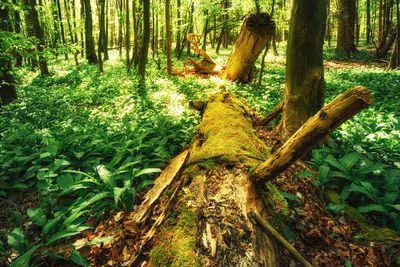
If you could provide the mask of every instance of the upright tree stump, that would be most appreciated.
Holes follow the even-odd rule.
[[[261,13],[257,14],[251,14],[245,21],[242,26],[240,34],[230,55],[225,69],[219,76],[224,79],[229,79],[234,81],[247,82],[249,81],[249,74],[254,63],[257,59],[259,55],[265,47],[268,41],[272,39],[275,27],[275,23],[267,13]]]

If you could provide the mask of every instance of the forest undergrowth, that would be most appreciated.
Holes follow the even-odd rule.
[[[189,108],[189,100],[206,98],[210,94],[219,90],[221,85],[247,102],[253,109],[261,114],[266,114],[282,100],[285,77],[284,52],[280,51],[278,58],[269,53],[261,87],[251,84],[243,85],[214,77],[208,78],[167,76],[164,70],[160,70],[154,60],[150,60],[148,72],[152,74],[146,79],[147,95],[140,98],[138,94],[139,81],[134,69],[126,75],[126,67],[116,52],[111,55],[111,59],[105,62],[103,74],[99,74],[96,66],[91,66],[81,60],[80,69],[76,70],[72,61],[56,60],[50,64],[51,76],[41,77],[38,73],[25,68],[16,69],[19,99],[14,103],[3,108],[0,120],[0,174],[1,178],[0,191],[1,220],[8,223],[1,226],[0,253],[4,259],[21,255],[12,265],[17,266],[32,257],[36,262],[45,261],[46,257],[64,258],[49,248],[55,245],[66,243],[67,239],[95,226],[100,219],[108,216],[114,210],[131,210],[152,183],[154,178],[170,160],[188,145],[199,120],[198,113]],[[326,103],[350,88],[360,84],[367,87],[376,98],[373,105],[342,125],[333,134],[334,143],[330,146],[314,149],[306,160],[318,171],[318,175],[308,172],[299,173],[299,177],[314,176],[318,187],[336,190],[340,195],[340,199],[357,208],[357,212],[364,214],[380,225],[400,232],[400,72],[395,70],[389,71],[374,66],[359,68],[325,68],[326,94]],[[77,251],[73,251],[68,259],[76,264],[87,265],[84,257]],[[325,60],[343,60],[342,56],[326,48]],[[360,51],[354,55],[357,60],[367,62],[372,60],[368,52]],[[330,203],[327,208],[339,214],[346,206],[342,203]],[[224,62],[229,51],[223,51],[221,56],[210,54],[218,62]],[[108,238],[99,238],[90,244],[106,242]],[[293,200],[294,195],[282,194]],[[181,61],[175,68],[183,68]]]

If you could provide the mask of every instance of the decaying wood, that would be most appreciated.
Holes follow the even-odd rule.
[[[162,266],[173,265],[178,266],[197,265],[208,266],[212,265],[223,266],[269,266],[273,267],[278,265],[277,242],[265,232],[259,224],[253,222],[246,213],[251,210],[258,210],[264,219],[268,219],[268,208],[256,192],[249,174],[250,167],[259,165],[260,159],[267,158],[271,154],[262,140],[258,138],[252,126],[253,116],[248,108],[234,96],[224,91],[211,96],[201,108],[203,113],[201,121],[192,139],[187,162],[179,172],[181,163],[177,164],[174,173],[179,173],[176,178],[157,178],[155,193],[149,192],[143,206],[135,217],[139,221],[144,221],[144,212],[148,211],[153,220],[151,230],[145,231],[149,224],[140,225],[137,233],[143,237],[135,248],[129,261],[124,265],[136,264],[139,256],[149,249],[149,262],[154,266]],[[162,195],[161,199],[165,199],[168,192],[174,192],[167,203],[156,209],[147,208]],[[170,185],[167,190],[161,189],[164,182],[158,179],[166,180]],[[195,219],[185,220],[187,214],[191,214]],[[157,253],[164,255],[169,252],[172,254],[157,258]],[[185,228],[186,221],[195,222]],[[181,155],[180,163],[187,156]],[[165,220],[170,216],[171,220]]]
[[[286,141],[282,147],[263,163],[259,165],[252,175],[252,179],[256,185],[260,185],[272,179],[295,161],[303,156],[328,134],[338,127],[344,122],[368,106],[373,103],[373,97],[367,88],[361,87],[356,87],[349,90],[337,97],[312,117],[306,121],[300,129]]]
[[[283,101],[282,101],[276,106],[275,106],[273,110],[260,121],[258,125],[262,126],[266,126],[281,112],[282,112],[283,105]]]
[[[188,57],[184,63],[185,69],[187,64],[193,65],[193,67],[192,71],[196,73],[203,74],[218,74],[219,72],[215,70],[216,64],[212,58],[202,49],[200,48],[198,43],[195,38],[203,36],[201,35],[197,35],[193,33],[192,33],[187,36],[187,41],[191,44],[191,48],[198,54],[203,58],[200,62],[196,62],[196,61]]]
[[[225,69],[219,76],[224,79],[229,79],[233,81],[249,82],[249,76],[252,67],[259,55],[266,46],[267,42],[271,40],[275,29],[275,23],[267,13],[260,13],[256,14],[250,14],[243,23],[240,34],[230,55]]]
[[[249,217],[253,218],[256,221],[271,235],[283,246],[301,263],[304,267],[312,267],[312,266],[295,248],[283,237],[265,220],[261,217],[257,210],[253,211],[249,211]]]
[[[187,160],[190,152],[186,150],[178,156],[172,160],[169,165],[156,180],[152,188],[146,195],[144,200],[135,214],[133,220],[138,224],[143,223],[148,215],[149,215],[152,208],[159,198],[163,193],[171,184],[175,179],[180,170]]]

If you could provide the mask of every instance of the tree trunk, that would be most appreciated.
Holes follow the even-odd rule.
[[[399,0],[397,0],[396,3],[396,13],[397,19],[396,17],[397,22],[396,29],[396,35],[392,52],[389,64],[387,70],[394,69],[398,69],[400,66],[400,23],[399,4]]]
[[[58,22],[60,26],[61,30],[61,36],[64,47],[66,47],[66,41],[64,29],[62,21],[62,15],[61,11],[60,0],[55,0],[57,1],[58,15]],[[65,53],[65,59],[68,60],[68,53]]]
[[[322,55],[324,38],[327,0],[295,0],[292,8],[289,29],[289,36],[287,48],[286,78],[285,85],[283,114],[279,129],[284,140],[294,134],[307,119],[314,114],[323,106],[325,86]]]
[[[74,36],[70,20],[70,14],[68,5],[66,0],[64,0],[64,5],[66,10],[67,20],[68,27],[70,34],[70,36],[72,44],[74,44],[76,43],[76,39],[74,39]],[[76,68],[79,69],[78,55],[78,51],[73,51],[74,59]]]
[[[26,18],[28,23],[32,25],[33,29],[34,35],[39,41],[37,48],[39,55],[39,66],[41,71],[41,75],[49,75],[49,73],[46,58],[42,55],[43,51],[44,41],[44,36],[42,28],[40,27],[38,13],[36,9],[35,8],[36,4],[36,0],[24,0],[24,4],[27,9],[27,11]]]
[[[81,57],[83,58],[85,56],[86,52],[85,46],[86,42],[84,38],[84,26],[81,25],[84,23],[85,23],[85,5],[84,0],[80,0],[81,6],[81,18],[80,22],[81,34],[81,40],[82,44],[81,49]]]
[[[370,43],[371,31],[371,22],[370,5],[370,0],[366,0],[366,43],[368,44]]]
[[[280,148],[266,161],[258,166],[252,175],[252,179],[255,184],[261,185],[274,178],[294,162],[303,156],[328,134],[338,127],[344,122],[374,102],[373,96],[365,87],[356,87],[349,90],[335,98],[334,100],[324,107],[316,114],[305,122],[303,126],[293,135],[286,141],[284,145]]]
[[[130,49],[130,31],[129,20],[130,22],[129,15],[129,0],[126,0],[125,4],[126,12],[126,32],[125,36],[126,60],[126,65],[129,66],[130,57],[129,53]]]
[[[17,98],[17,96],[14,82],[14,78],[12,72],[12,67],[10,58],[1,55],[0,60],[0,109],[2,105],[6,105],[10,103]],[[9,10],[7,5],[3,6],[5,7],[0,8],[0,30],[3,32],[9,32],[11,31],[9,14]],[[0,38],[0,46],[3,47],[2,43],[4,40]]]
[[[343,52],[347,52],[349,58],[350,52],[357,50],[354,41],[355,41],[355,31],[356,9],[356,0],[339,0],[339,13],[338,20],[337,47],[338,51]]]
[[[228,59],[226,68],[219,77],[225,79],[229,79],[234,81],[249,82],[249,73],[254,63],[257,59],[259,55],[265,47],[268,41],[271,40],[275,26],[274,22],[267,13],[262,13],[254,15],[252,13],[243,23],[240,34]]]
[[[379,9],[378,26],[378,45],[379,47],[382,43],[383,31],[383,6],[382,1],[384,0],[379,0]]]
[[[100,13],[99,16],[99,28],[98,47],[98,54],[99,72],[101,73],[103,72],[103,68],[102,51],[102,45],[104,30],[104,10],[105,0],[99,0],[99,8],[98,8]]]
[[[109,59],[108,49],[109,33],[109,25],[108,27],[109,19],[109,5],[110,5],[108,0],[105,0],[104,5],[105,3],[105,9],[103,27],[104,27],[103,32],[102,50],[104,54],[104,59],[105,61]]]
[[[265,221],[272,212],[264,203],[249,178],[249,168],[256,166],[262,158],[268,157],[269,151],[265,144],[257,136],[252,128],[251,115],[248,108],[231,94],[223,92],[211,96],[202,110],[202,119],[189,150],[178,156],[155,182],[153,189],[149,192],[130,223],[137,226],[137,234],[141,233],[149,219],[157,218],[150,230],[146,231],[129,261],[123,265],[140,266],[136,261],[146,248],[150,249],[149,260],[154,266],[278,266],[278,254],[276,242],[256,223],[248,217],[247,212],[256,210]],[[160,197],[167,200],[160,210]],[[169,217],[176,219],[163,223]]]
[[[167,60],[167,71],[168,75],[171,75],[172,73],[172,64],[171,45],[171,36],[170,17],[170,0],[165,0],[165,14],[166,30],[166,34]]]
[[[207,41],[207,36],[209,20],[208,12],[206,9],[204,13],[205,17],[205,20],[203,32],[203,41],[202,48],[205,52],[206,51]]]
[[[142,79],[146,78],[145,77],[146,64],[148,55],[149,44],[150,38],[150,0],[143,0],[143,31],[142,44],[139,57],[138,66],[138,74],[142,76]]]
[[[15,33],[19,34],[20,32],[21,34],[21,21],[20,14],[19,10],[14,10],[15,24]],[[15,53],[16,63],[16,67],[21,67],[22,65],[22,57],[20,53],[18,52]],[[13,0],[13,4],[16,5],[16,0]]]
[[[193,32],[193,23],[194,7],[194,1],[191,1],[190,9],[189,14],[189,18],[188,29],[187,33],[189,33],[189,34]],[[190,56],[190,53],[191,45],[188,41],[187,43],[187,56]]]
[[[123,0],[118,0],[119,7],[119,11],[118,18],[119,16],[118,25],[118,38],[119,52],[120,58],[122,55],[122,24],[123,20],[122,13],[123,4]]]
[[[86,57],[88,61],[89,64],[97,64],[97,59],[95,49],[94,40],[92,30],[92,12],[90,0],[83,0],[85,3],[85,33],[86,53]]]
[[[177,0],[177,25],[176,40],[175,55],[178,56],[180,50],[181,34],[181,21],[180,12],[181,4],[181,0]]]

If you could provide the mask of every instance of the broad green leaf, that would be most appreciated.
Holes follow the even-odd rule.
[[[346,257],[345,259],[345,267],[352,267],[351,263],[350,262]]]
[[[60,144],[58,143],[50,143],[50,144],[45,147],[47,148],[45,148],[47,152],[51,153],[51,155],[55,156],[55,154],[56,156],[59,150],[60,146]]]
[[[71,212],[76,212],[86,208],[87,207],[92,204],[104,198],[110,197],[111,199],[113,196],[111,192],[104,192],[95,195],[89,199],[81,203],[78,207],[74,207]]]
[[[347,205],[345,204],[335,204],[331,203],[327,206],[327,210],[328,209],[332,211],[336,214],[338,214],[345,209],[346,209]]]
[[[69,257],[69,261],[70,260],[76,264],[80,266],[89,267],[89,265],[86,260],[81,254],[79,251],[73,250],[71,252],[71,256]]]
[[[86,243],[85,245],[88,246],[93,245],[97,245],[107,241],[114,240],[115,240],[113,236],[106,236],[108,237],[103,237],[95,239]]]
[[[322,185],[328,182],[329,178],[328,174],[330,170],[330,168],[326,166],[322,165],[323,166],[320,166],[318,171],[319,177],[318,175],[318,180],[320,184],[321,185]]]
[[[287,241],[292,242],[294,241],[293,234],[294,234],[292,230],[291,230],[289,226],[285,225],[283,230],[285,237]]]
[[[345,201],[350,195],[351,192],[350,187],[350,186],[347,186],[343,187],[343,188],[340,194],[340,199],[341,201]]]
[[[29,265],[30,258],[33,253],[40,247],[40,244],[34,246],[27,251],[16,259],[16,260],[11,263],[10,267],[28,267]]]
[[[388,205],[398,210],[399,212],[400,210],[400,204],[397,204],[393,205]]]
[[[56,241],[63,238],[78,234],[85,230],[93,228],[92,226],[86,225],[73,225],[64,230],[58,232],[49,237],[46,242],[46,246],[47,246]]]
[[[376,211],[386,213],[387,211],[382,205],[374,204],[369,204],[371,205],[362,206],[357,208],[357,212],[360,213],[368,213],[374,211]]]
[[[57,225],[64,215],[65,214],[60,213],[56,215],[55,218],[47,222],[47,223],[44,227],[42,231],[42,236],[43,236],[51,232]]]
[[[46,224],[47,220],[46,216],[41,208],[29,208],[27,211],[28,216],[29,216],[33,223],[34,223],[40,226],[44,226]]]
[[[43,152],[45,153],[41,153],[40,156],[41,159],[46,158],[51,156],[51,153],[49,152]]]
[[[68,174],[64,174],[66,175],[59,176],[56,181],[58,186],[62,189],[65,190],[70,188],[73,184],[74,183],[72,175]]]
[[[84,214],[88,212],[89,212],[89,210],[85,210],[77,212],[73,212],[76,210],[72,210],[74,211],[71,211],[71,215],[67,218],[64,220],[63,225],[63,226],[67,227],[71,225],[74,221]]]
[[[16,228],[11,232],[5,232],[3,233],[7,234],[7,239],[8,243],[14,251],[20,254],[24,253],[29,246],[29,242],[25,239],[21,230],[22,229]]]
[[[97,171],[99,175],[99,176],[102,180],[107,186],[108,188],[112,190],[115,186],[116,188],[116,182],[114,178],[110,172],[109,169],[108,171],[104,165],[100,165],[96,167]]]
[[[128,211],[132,208],[134,203],[135,203],[136,192],[135,188],[129,187],[131,188],[127,188],[125,192],[126,192],[126,200],[125,202],[126,208]]]
[[[134,172],[133,178],[138,177],[142,175],[147,174],[159,172],[162,172],[162,170],[158,168],[147,168],[143,169],[135,173]]]
[[[350,169],[354,167],[358,160],[360,159],[361,155],[357,152],[353,152],[351,153],[346,155],[339,160],[340,164],[344,167],[347,172],[351,170]]]
[[[124,192],[126,188],[114,187],[113,190],[114,199],[115,205],[119,205],[118,204],[121,198],[121,196]]]

